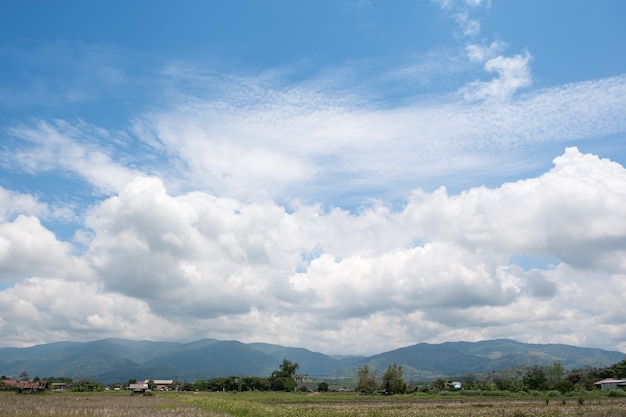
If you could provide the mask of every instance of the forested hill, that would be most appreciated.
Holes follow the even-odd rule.
[[[408,377],[424,379],[500,370],[523,365],[550,365],[557,360],[567,369],[610,366],[624,359],[626,355],[620,352],[555,344],[529,344],[508,340],[495,340],[476,342],[454,342],[438,344],[422,343],[367,357],[355,356],[336,357],[304,349],[270,344],[204,339],[188,343],[137,341],[118,339],[107,339],[91,342],[60,342],[24,348],[0,348],[0,374],[10,377],[17,377],[24,371],[32,377],[66,376],[72,378],[91,378],[105,383],[124,382],[131,378],[192,380],[234,375],[269,376],[285,358],[299,364],[298,372],[312,376],[354,377],[359,368],[367,364],[371,369],[381,372],[391,363],[401,365]]]

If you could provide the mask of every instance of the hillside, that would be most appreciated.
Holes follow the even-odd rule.
[[[63,342],[40,345],[27,348],[0,348],[0,374],[17,378],[24,370],[32,377],[68,376],[75,379],[90,378],[106,383],[124,382],[131,378],[144,379],[176,379],[182,382],[230,375],[268,376],[286,358],[299,364],[299,372],[313,376],[337,378],[355,376],[358,369],[366,364],[376,372],[383,372],[390,363],[402,365],[407,379],[432,379],[436,377],[496,371],[518,366],[549,365],[559,360],[567,370],[586,366],[603,367],[619,362],[625,357],[624,353],[556,344],[539,345],[522,343],[511,340],[496,340],[476,342],[451,342],[439,344],[422,343],[367,357],[351,356],[334,357],[305,349],[262,343],[248,343],[204,339],[188,343],[137,341],[118,339],[106,339],[87,343]]]
[[[332,373],[332,377],[345,377],[355,375],[358,368],[367,365],[376,372],[383,372],[390,363],[402,364],[406,376],[410,379],[429,379],[446,376],[497,371],[519,366],[548,366],[559,360],[566,369],[582,368],[587,366],[596,367],[604,367],[621,361],[626,355],[620,352],[558,344],[529,344],[505,339],[477,342],[448,342],[440,344],[422,343],[371,356]]]

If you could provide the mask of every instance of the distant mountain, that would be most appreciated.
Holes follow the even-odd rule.
[[[0,348],[0,374],[17,378],[24,370],[32,377],[67,376],[75,379],[90,378],[106,383],[125,382],[130,378],[145,379],[175,379],[183,382],[222,376],[244,375],[249,376],[269,376],[281,363],[284,358],[299,364],[299,372],[311,376],[354,377],[359,368],[367,364],[376,372],[382,373],[390,363],[402,365],[407,379],[432,379],[437,377],[496,371],[520,366],[549,365],[559,360],[567,370],[586,366],[605,367],[621,361],[626,355],[620,352],[553,344],[545,345],[520,343],[512,340],[496,340],[477,342],[453,342],[438,344],[421,343],[368,357],[354,356],[335,357],[304,349],[264,343],[248,343],[204,339],[188,343],[137,341],[118,339],[106,339],[87,343],[63,342],[40,345],[27,348]]]
[[[625,353],[591,348],[584,348],[560,344],[530,344],[504,339],[478,342],[448,342],[440,344],[422,343],[371,356],[334,372],[330,376],[339,377],[354,376],[359,368],[367,364],[373,371],[382,373],[391,362],[402,365],[406,377],[417,379],[431,379],[440,377],[497,371],[520,366],[548,366],[559,360],[566,370],[587,367],[605,367],[621,361],[626,357]]]

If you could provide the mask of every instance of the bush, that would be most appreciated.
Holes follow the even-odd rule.
[[[626,397],[626,392],[622,390],[609,390],[608,394],[606,394],[610,397]]]

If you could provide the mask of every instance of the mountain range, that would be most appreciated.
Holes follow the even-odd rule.
[[[23,372],[43,378],[64,376],[75,379],[90,378],[104,383],[127,382],[130,378],[143,379],[175,379],[181,382],[224,376],[268,376],[286,359],[299,364],[299,373],[320,377],[333,378],[354,377],[361,366],[367,365],[376,372],[382,373],[391,362],[403,366],[406,378],[423,380],[466,374],[492,372],[520,366],[546,366],[558,361],[567,369],[608,366],[623,360],[626,356],[621,352],[559,344],[530,344],[504,339],[475,342],[449,342],[438,344],[422,343],[370,356],[331,356],[301,348],[262,343],[248,343],[203,339],[188,343],[143,341],[119,339],[105,339],[91,342],[59,342],[23,348],[0,348],[0,374],[16,378]]]

